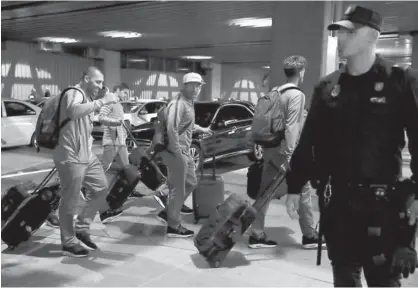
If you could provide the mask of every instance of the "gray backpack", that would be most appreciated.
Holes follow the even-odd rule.
[[[252,139],[254,143],[262,146],[268,148],[276,147],[280,145],[281,142],[284,138],[284,130],[276,131],[273,126],[273,117],[274,117],[273,112],[277,111],[279,103],[278,98],[285,92],[289,90],[294,89],[301,91],[300,89],[294,86],[292,86],[279,90],[279,87],[275,87],[267,94],[259,99],[255,109],[255,113],[253,117],[252,126]],[[284,117],[280,115],[276,117]]]

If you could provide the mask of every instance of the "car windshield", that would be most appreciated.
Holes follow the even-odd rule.
[[[145,104],[142,102],[124,102],[120,104],[122,104],[124,113],[128,113],[127,114],[133,113],[137,111],[139,107],[141,107]]]
[[[202,127],[208,127],[213,119],[214,115],[219,107],[219,103],[195,103],[194,107],[195,109],[195,118],[196,124]]]

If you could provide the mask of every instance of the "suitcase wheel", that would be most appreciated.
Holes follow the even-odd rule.
[[[23,227],[26,223],[24,220],[20,222],[20,227]]]
[[[209,262],[211,268],[218,268],[220,266],[221,262],[218,260],[219,261]]]
[[[18,246],[15,245],[11,245],[7,247],[7,250],[12,251]]]

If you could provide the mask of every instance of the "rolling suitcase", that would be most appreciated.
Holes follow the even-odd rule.
[[[200,219],[204,218],[205,219],[209,218],[211,214],[215,211],[217,206],[221,205],[225,201],[224,186],[224,182],[223,177],[216,174],[215,154],[213,154],[213,159],[212,174],[204,174],[203,169],[203,161],[201,162],[200,169],[200,175],[196,189],[193,191],[192,198],[193,208],[195,223],[198,223]]]
[[[33,233],[39,229],[46,220],[49,215],[57,206],[60,199],[59,195],[60,184],[56,183],[52,185],[45,186],[56,172],[55,166],[48,174],[31,195],[22,201],[22,202],[9,218],[1,230],[1,239],[12,249],[19,245],[21,243],[28,240]]]
[[[141,173],[141,180],[150,190],[157,191],[166,181],[166,176],[161,172],[159,165],[155,164],[154,158],[158,153],[154,153],[151,157],[137,142],[131,132],[126,126],[124,122],[123,124],[130,137],[137,147],[133,149],[129,156],[129,160],[134,166],[138,167]]]
[[[26,198],[30,197],[31,193],[38,187],[32,180],[27,182],[18,184],[9,188],[1,200],[1,205],[2,209],[1,214],[1,220],[6,222],[13,213]]]
[[[137,167],[133,165],[127,165],[120,171],[118,171],[116,176],[109,186],[109,193],[106,198],[108,204],[111,209],[117,209],[121,207],[125,203],[129,196],[135,188],[141,178],[141,174]]]
[[[234,194],[230,195],[211,215],[208,221],[203,225],[194,239],[194,245],[202,256],[207,260],[211,267],[216,268],[219,266],[236,243],[236,237],[243,235],[255,219],[257,212],[275,196],[275,191],[281,184],[285,178],[284,174],[279,171],[269,185],[264,196],[255,201],[253,205],[238,196]]]

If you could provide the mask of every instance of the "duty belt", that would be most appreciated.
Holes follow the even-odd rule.
[[[335,187],[336,188],[346,188],[350,189],[350,192],[359,193],[369,193],[371,192],[375,194],[375,196],[382,197],[386,196],[395,189],[395,185],[385,184],[380,184],[376,183],[372,184],[368,183],[367,184],[363,183],[352,183],[348,182],[346,183],[332,183],[331,185]]]

